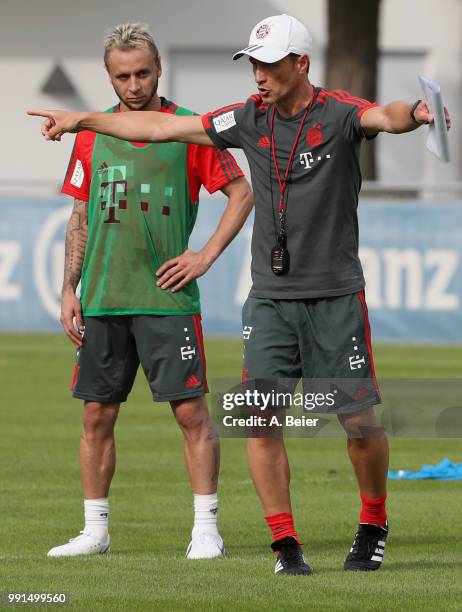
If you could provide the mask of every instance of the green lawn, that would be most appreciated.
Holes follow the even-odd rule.
[[[342,572],[343,559],[351,544],[360,504],[342,438],[289,439],[287,443],[292,467],[293,499],[297,526],[315,574],[310,577],[274,577],[269,535],[246,469],[244,440],[223,439],[220,490],[220,526],[227,550],[226,558],[215,561],[187,561],[184,557],[191,526],[192,502],[182,456],[182,441],[167,405],[153,404],[143,379],[139,377],[128,404],[123,407],[118,424],[118,468],[111,491],[111,534],[114,552],[107,557],[47,560],[46,550],[76,535],[82,524],[82,506],[78,470],[78,444],[80,432],[80,404],[68,396],[73,364],[72,348],[64,337],[49,335],[0,335],[1,523],[0,591],[69,592],[71,601],[65,610],[201,610],[362,610],[433,610],[462,610],[462,553],[460,527],[462,482],[389,482],[390,537],[383,568],[377,573],[356,574]],[[383,346],[375,350],[379,377],[460,377],[462,347],[403,347]],[[435,463],[447,456],[458,462],[462,461],[461,439],[391,439],[392,467],[415,469],[423,463]],[[209,379],[239,378],[242,345],[239,340],[208,340]]]

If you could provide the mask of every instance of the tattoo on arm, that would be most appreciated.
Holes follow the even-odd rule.
[[[88,202],[75,199],[71,216],[67,226],[65,244],[65,259],[64,270],[63,291],[71,289],[75,292],[80,279],[85,251],[88,235]]]

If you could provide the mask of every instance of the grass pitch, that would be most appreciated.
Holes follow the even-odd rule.
[[[182,455],[182,439],[167,405],[153,404],[143,378],[139,376],[128,404],[122,408],[117,427],[118,467],[111,491],[111,534],[114,552],[108,556],[73,559],[46,559],[46,550],[76,535],[82,525],[82,507],[78,467],[78,446],[80,431],[80,404],[68,395],[73,363],[73,350],[65,337],[49,335],[0,335],[1,520],[0,592],[68,592],[71,598],[66,610],[201,610],[277,610],[381,610],[462,610],[461,482],[389,482],[389,510],[391,530],[383,568],[376,573],[343,573],[342,566],[353,537],[359,509],[358,494],[345,450],[344,439],[287,439],[292,471],[292,488],[296,524],[315,574],[309,577],[274,577],[274,558],[268,546],[270,538],[246,468],[244,440],[223,439],[219,521],[227,552],[226,558],[214,561],[187,561],[184,556],[189,539],[192,516],[192,501]],[[460,377],[461,347],[376,347],[378,376],[439,377]],[[461,439],[391,439],[391,467],[414,469],[425,463],[435,463],[447,456],[462,462]],[[208,340],[209,379],[239,377],[242,345],[238,340]]]

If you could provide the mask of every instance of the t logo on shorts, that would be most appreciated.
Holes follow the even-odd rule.
[[[245,326],[243,329],[243,336],[244,340],[249,340],[252,329],[252,326]]]
[[[181,354],[182,360],[187,360],[187,359],[191,360],[195,354],[195,347],[188,346],[185,346],[181,347]]]
[[[362,367],[361,363],[365,365],[365,357],[363,356],[354,355],[349,357],[350,369],[352,370],[359,369],[363,368]]]

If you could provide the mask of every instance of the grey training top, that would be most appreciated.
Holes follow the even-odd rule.
[[[255,201],[255,219],[252,240],[252,274],[253,286],[249,296],[260,298],[298,299],[337,296],[355,292],[364,288],[364,278],[358,255],[358,230],[357,209],[361,180],[359,161],[360,144],[365,135],[360,124],[361,113],[376,105],[340,90],[330,92],[316,87],[314,101],[307,117],[295,153],[291,171],[286,188],[286,212],[287,246],[291,259],[289,273],[283,276],[275,276],[271,269],[270,252],[275,245],[279,223],[278,209],[280,197],[280,189],[270,147],[270,122],[272,106],[264,106],[260,95],[253,95],[244,103],[223,108],[202,117],[204,128],[215,145],[220,148],[234,147],[242,148],[249,162]],[[275,113],[274,130],[277,161],[282,179],[305,110],[292,117],[284,118]]]

